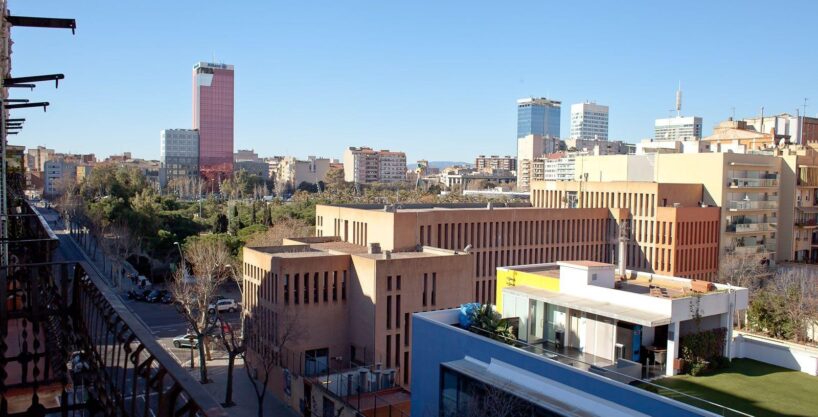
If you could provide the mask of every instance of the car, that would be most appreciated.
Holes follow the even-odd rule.
[[[166,292],[161,299],[161,303],[166,304],[170,304],[174,302],[175,300],[173,296],[170,292]]]
[[[172,342],[173,346],[177,348],[198,348],[198,340],[194,335],[188,334],[184,334],[186,335],[181,335],[173,339]]]
[[[160,302],[163,298],[169,292],[166,290],[152,290],[145,299],[146,302],[153,303]]]
[[[131,300],[142,301],[146,301],[147,297],[151,294],[151,290],[131,290],[126,293],[127,298]]]
[[[223,298],[208,306],[208,312],[212,314],[217,308],[219,312],[227,311],[232,312],[238,311],[239,307],[234,299]]]

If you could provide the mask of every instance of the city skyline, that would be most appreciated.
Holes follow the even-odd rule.
[[[717,4],[687,10],[660,6],[598,4],[583,11],[598,24],[559,41],[544,42],[538,28],[521,26],[516,19],[503,19],[521,12],[552,16],[552,31],[566,33],[578,23],[573,5],[479,6],[467,9],[453,5],[436,6],[433,16],[424,5],[330,5],[310,11],[248,3],[232,9],[204,8],[196,19],[182,19],[192,3],[161,4],[162,14],[149,6],[121,18],[114,6],[44,2],[13,4],[18,15],[71,14],[84,23],[72,39],[53,38],[36,31],[16,34],[14,75],[50,73],[56,61],[66,75],[57,92],[44,84],[33,91],[14,91],[11,98],[62,99],[45,113],[26,111],[30,122],[14,142],[29,147],[40,145],[75,152],[109,155],[129,151],[142,158],[159,159],[158,133],[163,129],[189,126],[190,63],[202,61],[229,62],[237,67],[235,149],[253,148],[263,155],[283,154],[303,156],[317,154],[340,159],[346,145],[405,150],[408,160],[471,160],[477,154],[510,154],[515,150],[516,99],[545,96],[569,105],[589,100],[611,106],[610,139],[635,142],[652,136],[654,119],[668,117],[680,79],[685,91],[685,113],[704,117],[704,136],[710,133],[714,125],[734,114],[737,118],[756,117],[764,106],[766,114],[795,113],[809,96],[807,115],[818,114],[818,89],[811,75],[817,59],[803,47],[817,32],[807,19],[818,5],[806,2],[796,7],[803,12],[790,17],[788,33],[748,33],[742,26],[763,16],[760,11]],[[742,50],[767,51],[762,57],[783,65],[755,66]],[[570,113],[562,112],[561,135],[567,137]],[[219,27],[212,37],[202,37],[199,27]],[[685,25],[667,25],[670,12]],[[530,57],[524,65],[507,65],[522,56]],[[577,56],[595,56],[592,66]],[[652,30],[657,36],[639,36]],[[613,14],[617,19],[596,18]]]

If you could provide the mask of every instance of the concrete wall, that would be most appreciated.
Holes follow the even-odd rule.
[[[731,358],[747,358],[803,372],[818,377],[818,349],[810,347],[741,332],[735,332],[733,348]]]
[[[445,310],[413,316],[414,341],[413,345],[414,359],[412,365],[412,417],[434,416],[439,414],[441,363],[463,359],[466,355],[487,363],[493,358],[570,386],[585,393],[613,401],[620,405],[648,415],[677,416],[687,416],[706,413],[690,406],[588,372],[582,371],[543,357],[475,334],[451,325],[457,321],[457,311]]]

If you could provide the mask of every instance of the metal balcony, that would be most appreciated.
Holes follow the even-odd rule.
[[[729,211],[741,211],[764,210],[777,210],[778,206],[778,201],[755,201],[740,200],[736,201],[729,201],[728,206]]]
[[[726,230],[729,233],[751,233],[776,232],[776,223],[738,223],[736,224],[731,224],[727,225]]]
[[[217,402],[159,345],[152,333],[139,322],[110,288],[83,262],[50,260],[61,255],[53,251],[59,242],[44,220],[23,203],[14,210],[18,215],[9,239],[10,265],[0,267],[0,297],[4,302],[0,312],[0,416],[17,416],[75,415],[84,416],[196,416],[219,417],[227,415]]]
[[[729,186],[731,188],[757,188],[778,187],[778,180],[770,178],[747,178],[735,177],[730,179]]]

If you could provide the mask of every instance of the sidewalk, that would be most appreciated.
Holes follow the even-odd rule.
[[[248,379],[242,358],[236,358],[233,374],[233,400],[237,405],[225,409],[230,416],[256,416],[258,403],[252,383]],[[214,351],[214,355],[224,356],[218,358],[214,356],[213,360],[208,361],[208,377],[214,382],[202,385],[218,402],[223,402],[225,398],[225,392],[228,360],[224,352]],[[263,416],[270,416],[297,417],[301,415],[275,398],[273,393],[268,390],[264,400]],[[187,367],[192,376],[197,379],[199,378],[199,368],[192,370]]]

